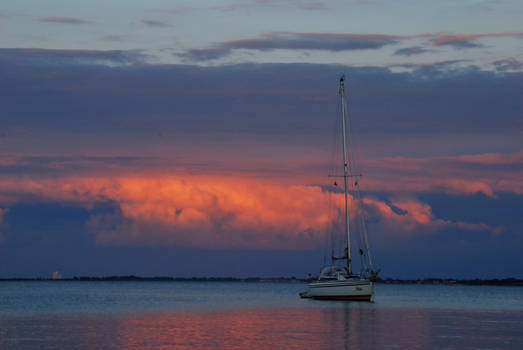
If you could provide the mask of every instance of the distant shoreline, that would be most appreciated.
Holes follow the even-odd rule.
[[[304,283],[312,281],[314,279],[302,279],[291,277],[282,277],[268,278],[254,277],[244,278],[222,277],[142,277],[131,275],[127,276],[106,276],[102,277],[88,276],[82,276],[70,278],[52,279],[54,278],[0,278],[0,282],[19,281],[35,282],[42,281],[62,282],[67,281],[81,282],[88,281],[92,282],[115,281],[143,281],[186,282],[241,282],[264,283]],[[449,279],[435,278],[413,279],[403,280],[405,279],[378,278],[376,283],[381,284],[410,284],[433,285],[478,285],[501,286],[523,286],[523,279],[510,278],[496,279]]]

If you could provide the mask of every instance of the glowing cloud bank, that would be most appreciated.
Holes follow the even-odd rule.
[[[14,204],[27,198],[37,198],[41,201],[55,201],[65,205],[93,209],[97,204],[110,203],[115,209],[110,212],[92,214],[86,224],[88,230],[95,235],[98,243],[124,245],[166,245],[193,246],[210,248],[305,249],[317,246],[324,238],[333,221],[340,221],[339,211],[333,215],[328,209],[330,202],[336,209],[343,206],[343,195],[322,189],[320,185],[281,185],[268,182],[263,179],[248,179],[236,176],[207,176],[181,175],[177,176],[153,175],[140,177],[124,176],[100,177],[67,177],[59,179],[43,179],[35,180],[13,179],[0,181],[3,206]],[[407,236],[432,232],[449,227],[458,227],[462,229],[498,233],[503,229],[480,223],[454,222],[438,218],[433,214],[430,206],[412,196],[386,202],[369,196],[364,200],[366,215],[371,217],[374,224],[372,228],[379,236]]]

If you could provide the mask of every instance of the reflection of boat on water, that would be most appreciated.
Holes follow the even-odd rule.
[[[343,176],[344,186],[343,191],[345,200],[344,213],[346,242],[342,256],[334,256],[334,247],[331,256],[331,264],[323,267],[317,280],[308,284],[308,292],[299,293],[301,297],[319,299],[371,301],[374,290],[374,284],[379,270],[374,270],[368,242],[366,226],[362,208],[358,177],[355,170],[354,153],[350,137],[350,121],[348,117],[344,81],[343,75],[340,79],[339,95],[341,100],[341,129],[343,148]],[[359,212],[354,208],[350,208],[359,215],[360,245],[359,253],[361,260],[361,269],[359,273],[354,274],[351,256],[351,239],[349,207],[349,186],[353,186],[354,198],[351,202],[358,205]],[[345,265],[338,265],[337,261],[345,261]]]

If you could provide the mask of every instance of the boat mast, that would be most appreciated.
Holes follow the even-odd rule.
[[[347,269],[350,276],[352,274],[352,270],[350,246],[350,238],[349,215],[349,210],[348,187],[348,179],[349,175],[348,170],[347,144],[346,139],[346,102],[345,97],[344,78],[344,74],[340,79],[340,85],[339,92],[341,100],[342,118],[343,151],[344,171],[344,185],[345,207],[345,224],[347,239],[347,244],[346,248],[345,256],[347,260]]]

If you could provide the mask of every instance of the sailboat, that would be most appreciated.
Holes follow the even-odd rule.
[[[348,118],[346,98],[345,94],[344,75],[339,80],[339,94],[341,102],[341,121],[343,152],[343,176],[343,185],[345,203],[344,212],[346,244],[343,250],[344,254],[340,256],[334,256],[334,250],[331,254],[331,263],[322,267],[319,277],[308,285],[308,292],[299,293],[301,297],[317,299],[370,301],[374,293],[374,286],[379,270],[374,270],[373,264],[368,242],[366,226],[362,208],[362,204],[358,180],[360,175],[356,175],[353,148],[346,145],[350,142],[350,122]],[[360,211],[359,215],[360,237],[360,247],[359,252],[361,260],[361,268],[358,273],[354,273],[351,255],[351,220],[349,212],[349,185],[353,186],[355,195],[352,203],[358,204]],[[344,265],[338,263],[345,261]]]

